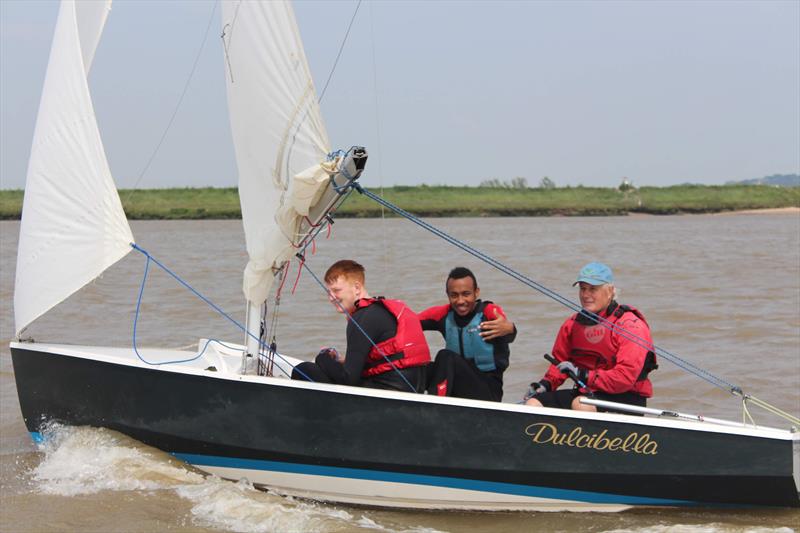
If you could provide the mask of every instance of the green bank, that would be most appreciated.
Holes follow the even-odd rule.
[[[572,187],[549,188],[462,187],[421,185],[417,186],[397,186],[372,190],[398,206],[417,215],[429,217],[450,216],[603,216],[635,213],[652,214],[712,213],[737,210],[794,207],[800,207],[800,188],[762,185],[729,185],[719,186],[685,185],[666,187],[644,187],[622,191],[616,188]],[[224,219],[241,217],[237,188],[184,188],[173,189],[121,190],[120,196],[129,219]],[[381,217],[381,206],[353,191],[337,213],[337,217]],[[0,191],[0,219],[19,219],[22,210],[23,190]]]

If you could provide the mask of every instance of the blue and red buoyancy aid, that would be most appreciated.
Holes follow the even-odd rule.
[[[428,345],[418,317],[403,301],[379,298],[365,298],[358,300],[356,307],[361,309],[378,302],[393,315],[397,321],[397,332],[395,336],[373,346],[368,355],[362,374],[364,378],[380,374],[392,370],[393,366],[397,368],[405,368],[429,364],[431,360]]]

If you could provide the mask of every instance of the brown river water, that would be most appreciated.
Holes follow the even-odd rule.
[[[582,264],[596,259],[613,267],[621,302],[636,305],[648,317],[656,344],[796,416],[800,413],[800,212],[656,217],[434,219],[433,224],[562,295],[578,298],[571,284]],[[800,529],[800,512],[793,510],[725,510],[645,509],[614,513],[490,513],[386,511],[284,498],[254,489],[245,482],[233,483],[202,475],[165,454],[113,432],[94,428],[60,428],[45,446],[34,446],[20,416],[8,346],[13,337],[13,283],[19,222],[2,221],[0,229],[0,531],[325,531],[481,532],[486,531],[788,531]],[[416,310],[445,302],[443,282],[450,268],[463,264],[475,271],[484,297],[502,305],[519,329],[505,383],[505,402],[518,401],[530,381],[540,378],[547,366],[541,355],[550,351],[555,333],[570,311],[405,220],[337,220],[330,240],[322,239],[308,265],[320,277],[335,259],[354,258],[366,266],[369,292],[406,300]],[[242,321],[241,274],[246,258],[240,221],[144,221],[131,223],[137,243],[236,318]],[[33,324],[25,333],[40,341],[129,346],[135,305],[144,267],[143,256],[134,251],[98,279]],[[145,291],[137,335],[139,346],[188,347],[204,336],[241,342],[243,335],[161,271],[152,270]],[[344,325],[315,281],[304,271],[292,296],[289,291],[297,273],[296,261],[281,304],[278,339],[281,352],[310,359],[323,345],[343,346]],[[733,396],[663,360],[652,378],[656,392],[650,406],[737,420],[742,418],[741,406]],[[752,406],[756,423],[787,428],[786,422]],[[429,336],[432,350],[441,346],[441,338]]]

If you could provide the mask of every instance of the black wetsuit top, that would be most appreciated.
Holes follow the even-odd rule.
[[[292,379],[306,379],[320,383],[330,383],[396,390],[407,392],[424,392],[426,384],[426,365],[391,370],[362,379],[362,373],[373,345],[391,339],[397,335],[397,320],[383,305],[370,305],[354,311],[346,329],[347,347],[345,363],[341,364],[327,354],[318,354],[314,362],[302,362],[292,371]],[[361,332],[355,321],[365,331]]]
[[[352,320],[348,320],[346,334],[347,346],[345,363],[341,364],[328,356],[318,356],[316,362],[330,379],[334,383],[350,385],[359,385],[362,380],[361,376],[369,353],[373,347],[370,338],[376,345],[397,335],[397,320],[383,305],[370,305],[352,312]],[[366,332],[366,336],[356,325],[354,321]]]

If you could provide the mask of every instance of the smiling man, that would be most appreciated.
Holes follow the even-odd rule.
[[[446,348],[438,352],[429,381],[428,394],[497,401],[501,401],[503,392],[503,372],[508,368],[510,351],[508,346],[516,337],[516,327],[508,320],[500,307],[489,301],[480,301],[480,290],[474,275],[468,268],[456,267],[450,273],[446,281],[446,293],[450,303],[428,309],[419,314],[423,329],[439,331],[445,338]]]
[[[323,348],[313,362],[302,362],[292,371],[292,379],[308,379],[315,382],[332,383],[398,390],[409,392],[423,392],[425,387],[426,367],[430,362],[429,350],[417,316],[402,301],[370,297],[365,285],[365,269],[358,263],[351,260],[339,260],[326,271],[325,280],[329,299],[339,313],[343,314],[347,320],[346,340],[348,344],[344,355],[332,348]]]
[[[649,327],[643,315],[636,309],[616,302],[612,270],[602,263],[592,262],[582,268],[574,285],[578,285],[582,311],[570,317],[562,326],[557,336],[552,354],[560,363],[551,365],[542,380],[531,384],[529,392],[525,398],[527,405],[566,408],[588,411],[597,411],[594,406],[581,404],[579,398],[591,395],[597,399],[641,406],[646,406],[646,398],[652,397],[652,385],[647,375],[657,367]],[[571,372],[582,383],[569,390],[557,390]]]

